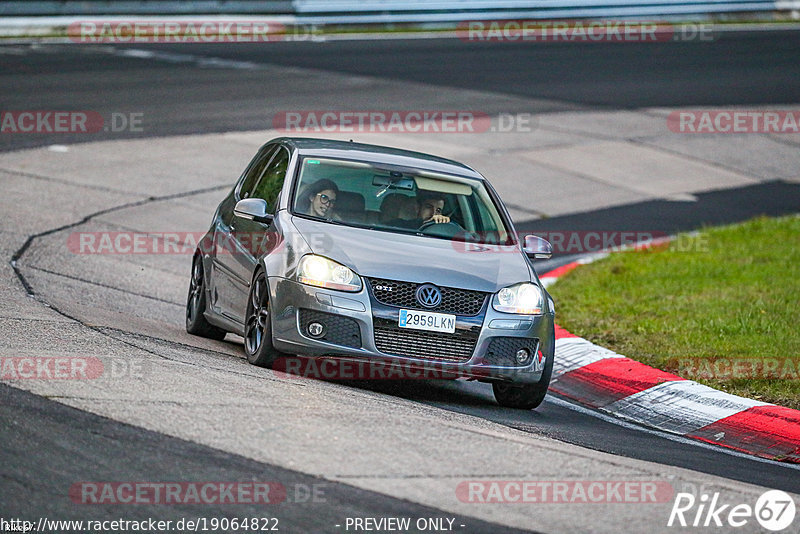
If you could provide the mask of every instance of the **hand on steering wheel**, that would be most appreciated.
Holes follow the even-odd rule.
[[[432,220],[430,221],[424,222],[416,231],[420,232],[437,224],[439,224]]]
[[[430,220],[424,223],[418,228],[417,232],[421,233],[425,233],[428,235],[434,235],[451,238],[465,230],[457,223],[450,221],[448,217],[448,222],[438,223],[434,220]]]
[[[450,218],[447,216],[439,214],[434,214],[431,218],[424,222],[419,228],[419,230],[422,230],[436,224],[444,224],[450,222]]]

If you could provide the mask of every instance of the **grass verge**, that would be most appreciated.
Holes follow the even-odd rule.
[[[778,218],[760,217],[742,224],[706,229],[695,237],[681,236],[668,246],[645,251],[621,252],[575,270],[561,279],[549,289],[557,304],[557,323],[573,333],[628,357],[734,394],[800,409],[800,215]]]

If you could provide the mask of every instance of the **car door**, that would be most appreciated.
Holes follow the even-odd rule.
[[[252,276],[259,258],[276,246],[278,242],[274,224],[266,224],[242,218],[235,217],[231,221],[233,240],[238,252],[230,256],[229,270],[236,287],[231,305],[231,312],[238,321],[244,321]],[[278,196],[283,186],[291,154],[285,147],[280,146],[271,154],[269,162],[260,177],[248,191],[242,190],[242,198],[261,198],[267,202],[268,212],[274,214],[277,207]]]
[[[275,143],[261,148],[251,161],[237,185],[228,197],[221,203],[215,222],[215,245],[212,249],[211,304],[215,312],[223,314],[238,321],[242,320],[233,312],[237,307],[236,303],[242,290],[242,286],[248,287],[249,279],[242,279],[238,273],[236,256],[241,248],[236,239],[237,225],[242,219],[235,218],[233,211],[236,202],[249,197],[278,147]]]

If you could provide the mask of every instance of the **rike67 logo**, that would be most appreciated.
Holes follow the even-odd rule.
[[[759,496],[754,506],[742,503],[738,504],[722,503],[718,491],[710,495],[704,492],[698,497],[691,493],[677,493],[668,521],[666,526],[697,527],[709,527],[738,528],[749,524],[754,518],[763,529],[775,532],[782,531],[791,525],[795,517],[796,509],[794,499],[788,494],[779,490],[769,490]]]

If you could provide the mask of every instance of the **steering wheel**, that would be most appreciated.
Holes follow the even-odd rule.
[[[428,221],[418,228],[418,232],[428,235],[434,236],[452,238],[465,230],[457,223],[453,222],[441,223],[437,223],[434,221]]]

